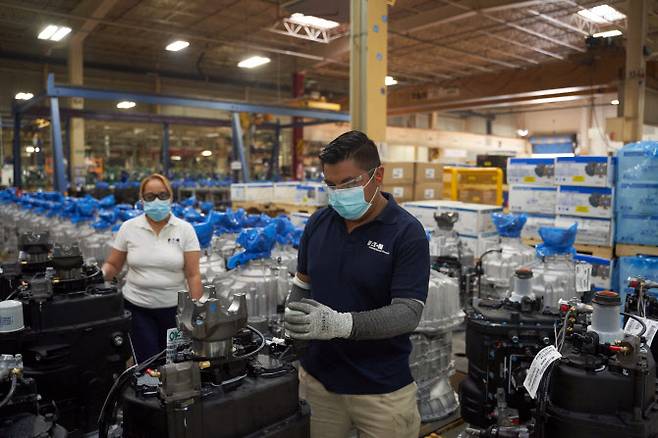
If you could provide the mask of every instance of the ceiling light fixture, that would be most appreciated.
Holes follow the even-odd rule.
[[[169,51],[175,52],[186,48],[191,44],[187,41],[181,40],[176,40],[166,46],[166,50]]]
[[[253,56],[243,60],[238,63],[238,67],[243,68],[249,68],[247,69],[255,68],[261,66],[270,62],[270,58],[258,56]]]
[[[15,95],[15,99],[18,100],[29,100],[33,98],[34,96],[32,93],[28,92],[20,92]]]
[[[583,9],[578,11],[578,15],[592,22],[601,24],[608,23],[621,20],[625,18],[626,16],[614,8],[606,4],[601,5],[597,6],[587,9]]]
[[[397,84],[398,82],[394,77],[390,76],[386,76],[385,79],[385,85],[388,86],[392,86]]]
[[[614,99],[610,101],[610,104],[613,105],[619,105],[620,103],[621,102],[617,99]]]
[[[33,153],[35,152],[35,148],[32,146],[27,146],[25,149],[25,151],[29,154]]]
[[[201,155],[205,157],[209,157],[212,156],[212,151],[208,150],[205,150],[201,152]]]
[[[136,103],[132,101],[120,101],[122,102],[118,102],[116,106],[119,109],[127,109],[134,108],[136,105]]]
[[[622,35],[621,31],[617,29],[613,30],[612,30],[600,32],[593,34],[593,37],[598,38],[605,38],[616,37]]]
[[[294,13],[288,19],[290,22],[304,26],[311,26],[323,30],[327,30],[335,28],[340,25],[338,22],[317,17],[309,15],[305,15],[301,13]]]
[[[70,27],[53,25],[49,25],[44,28],[41,31],[38,35],[38,39],[44,40],[59,41],[63,39],[67,35],[73,30]]]
[[[38,146],[34,148],[34,152],[39,153],[41,149],[40,150],[40,146],[39,148]]]
[[[529,133],[530,132],[526,129],[519,129],[516,131],[518,136],[522,137],[526,137]]]
[[[182,159],[182,157],[178,155],[173,155],[169,158],[173,161],[181,161]]]

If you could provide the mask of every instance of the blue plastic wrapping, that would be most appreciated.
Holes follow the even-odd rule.
[[[99,207],[102,208],[109,208],[113,207],[116,203],[116,200],[113,194],[111,194],[102,198],[99,202]]]
[[[247,215],[244,219],[243,226],[246,227],[263,227],[269,224],[272,220],[272,218],[262,212],[260,215],[256,214],[251,214]]]
[[[276,242],[283,245],[292,244],[293,234],[295,230],[295,227],[290,220],[286,215],[281,215],[271,220],[276,228]]]
[[[193,207],[195,206],[197,202],[195,197],[193,196],[191,197],[190,197],[181,201],[181,204],[185,207]]]
[[[138,216],[142,214],[144,212],[135,209],[131,209],[129,210],[120,210],[118,213],[119,219],[124,222]]]
[[[266,258],[271,257],[271,252],[276,240],[276,224],[270,224],[262,228],[251,228],[243,230],[235,241],[244,248],[244,251],[236,254],[230,258],[227,263],[227,268],[232,269],[251,260]]]
[[[215,234],[218,235],[241,232],[244,226],[244,222],[245,214],[243,209],[238,209],[236,212],[229,208],[224,212],[213,212],[213,219],[212,219],[215,230]]]
[[[523,227],[527,220],[527,216],[524,214],[514,214],[492,213],[492,221],[501,237],[507,237],[516,238],[520,237]]]
[[[577,231],[577,224],[573,224],[570,228],[544,227],[539,228],[539,234],[543,241],[543,243],[536,245],[536,255],[540,258],[550,256],[566,254],[575,255],[576,252],[573,246],[575,242]]]
[[[200,210],[205,214],[207,214],[211,211],[212,211],[214,207],[214,203],[210,201],[203,201],[205,202],[200,202],[199,205]]]
[[[101,189],[106,190],[110,187],[108,183],[103,181],[99,181],[97,182],[96,182],[95,186],[97,189]]]
[[[210,220],[204,222],[196,223],[192,224],[195,231],[200,244],[201,248],[208,248],[211,243],[213,235],[213,226]]]
[[[171,207],[171,211],[173,215],[179,218],[184,218],[185,212],[185,208],[181,205],[177,203],[173,203]]]
[[[618,151],[618,183],[658,183],[658,142],[654,141],[642,141],[625,145]]]
[[[197,223],[204,222],[205,220],[204,216],[199,212],[195,209],[191,207],[186,207],[184,210],[184,220],[191,223]]]

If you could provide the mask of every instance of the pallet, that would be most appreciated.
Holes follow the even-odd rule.
[[[625,244],[616,244],[615,254],[619,257],[626,256],[647,255],[654,256],[658,256],[658,247],[656,246],[639,245]]]
[[[317,206],[311,206],[296,204],[266,202],[244,201],[232,201],[232,208],[235,209],[242,208],[249,213],[264,213],[273,216],[284,213],[289,215],[293,213],[304,213],[313,214],[314,212],[323,207]]]
[[[577,252],[581,254],[591,255],[591,256],[608,259],[612,259],[614,254],[614,248],[605,246],[582,244],[577,243],[573,245]],[[540,239],[524,238],[523,243],[527,245],[534,246],[542,242]]]
[[[312,214],[319,209],[324,207],[322,206],[312,206],[296,204],[280,203],[272,203],[276,208],[282,210],[287,214],[298,213],[303,213]]]

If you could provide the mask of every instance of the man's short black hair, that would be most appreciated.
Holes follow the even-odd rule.
[[[320,152],[319,157],[323,166],[326,164],[333,164],[350,159],[353,159],[360,168],[367,171],[375,168],[381,165],[379,154],[375,144],[367,135],[360,131],[352,130],[341,135],[332,141]]]

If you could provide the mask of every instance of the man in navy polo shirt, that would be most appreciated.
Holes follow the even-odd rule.
[[[308,401],[311,407],[311,438],[346,438],[352,429],[357,429],[361,438],[417,438],[420,422],[416,399],[417,388],[410,373],[409,358],[412,346],[408,335],[418,326],[427,294],[430,266],[428,242],[422,224],[398,205],[390,194],[382,193],[383,169],[375,144],[362,132],[350,131],[333,140],[320,154],[329,196],[329,207],[319,210],[309,219],[300,242],[297,269],[292,295],[305,293],[312,298],[289,303],[285,315],[286,329],[293,339],[310,340],[307,352],[301,359],[300,378],[300,397]]]

